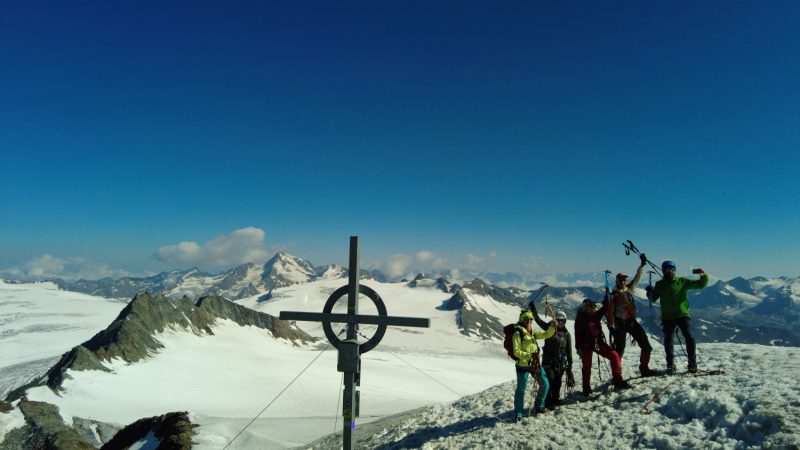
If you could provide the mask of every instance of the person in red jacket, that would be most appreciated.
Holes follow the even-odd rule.
[[[636,320],[636,306],[631,291],[638,285],[644,273],[647,260],[645,254],[640,254],[641,263],[633,280],[629,284],[627,275],[621,273],[616,276],[616,284],[611,296],[606,315],[606,321],[611,337],[611,345],[622,359],[626,346],[627,333],[631,335],[634,341],[638,343],[641,349],[639,371],[643,377],[655,376],[659,373],[649,368],[649,362],[652,350],[648,337],[644,329]]]
[[[621,361],[619,356],[605,341],[600,322],[608,307],[606,299],[603,307],[597,310],[597,302],[587,298],[583,302],[582,306],[578,311],[575,323],[575,334],[577,354],[582,358],[582,387],[584,396],[589,396],[592,391],[590,381],[592,365],[591,361],[593,353],[597,353],[610,361],[612,373],[612,381],[616,389],[623,389],[631,387],[621,376]]]

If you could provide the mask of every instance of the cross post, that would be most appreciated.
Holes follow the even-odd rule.
[[[322,313],[287,311],[280,311],[280,320],[311,321],[322,322],[324,331],[328,339],[338,350],[337,370],[344,373],[343,432],[343,450],[353,450],[354,440],[355,419],[359,417],[360,393],[356,388],[360,385],[361,355],[376,347],[383,337],[388,326],[422,327],[430,328],[430,318],[394,317],[388,316],[384,303],[378,294],[370,288],[360,284],[360,237],[351,235],[350,242],[349,269],[349,284],[338,289],[328,298]],[[358,315],[359,303],[359,294],[364,294],[372,300],[378,310],[379,316]],[[375,335],[365,343],[359,344],[357,340],[359,324],[379,325]],[[347,314],[332,314],[332,309],[337,300],[346,294],[348,295]],[[331,323],[346,323],[346,339],[341,341],[331,328]]]

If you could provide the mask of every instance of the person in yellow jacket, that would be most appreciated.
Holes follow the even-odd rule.
[[[546,339],[552,336],[556,330],[554,322],[550,322],[550,327],[545,331],[533,331],[532,324],[534,319],[531,312],[525,311],[521,315],[513,333],[512,339],[514,356],[517,360],[515,367],[517,376],[517,387],[515,392],[514,405],[517,423],[521,421],[524,408],[524,395],[527,384],[528,373],[532,373],[538,381],[540,386],[535,401],[535,408],[537,413],[547,412],[545,405],[545,400],[549,387],[547,378],[539,362],[537,339]]]

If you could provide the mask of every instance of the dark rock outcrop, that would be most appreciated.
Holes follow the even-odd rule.
[[[0,445],[0,450],[24,449],[29,450],[94,450],[95,448],[74,430],[66,425],[59,413],[58,407],[47,403],[39,402],[30,402],[23,397],[18,406],[25,417],[25,426],[9,431]]]
[[[253,326],[265,329],[270,330],[275,338],[280,338],[287,339],[295,343],[299,342],[304,343],[313,342],[317,340],[287,321],[281,320],[273,316],[253,310],[227,300],[218,296],[208,296],[200,299],[197,304],[197,308],[206,311],[214,317],[233,321],[242,326]]]
[[[777,290],[771,295],[767,297],[760,303],[749,310],[753,313],[760,315],[782,315],[787,316],[796,315],[794,301],[791,295],[792,293],[789,288],[784,287],[784,288]]]
[[[709,286],[703,289],[690,291],[688,299],[689,303],[692,308],[710,308],[725,309],[734,308],[739,305],[739,299],[727,289],[728,283],[720,280],[712,286]],[[744,288],[747,286],[738,282],[739,286]],[[739,279],[747,284],[747,280]]]
[[[441,277],[436,280],[434,287],[435,287],[441,290],[445,293],[450,293],[450,290],[453,286],[449,281],[442,277]]]
[[[525,307],[526,300],[515,296],[506,290],[488,284],[477,278],[462,287],[443,305],[445,309],[458,311],[455,319],[463,335],[476,335],[485,339],[498,339],[503,337],[503,325],[498,318],[474,304],[469,297],[469,292],[489,298],[493,302],[502,303],[508,305]]]
[[[99,448],[103,445],[111,440],[123,427],[118,425],[101,422],[94,420],[77,417],[73,417],[72,424],[72,428],[89,443],[94,447]]]
[[[107,328],[82,345],[91,351],[102,361],[117,357],[129,363],[143,359],[164,346],[153,336],[170,328],[191,329],[196,332],[206,329],[215,317],[202,309],[196,307],[188,297],[175,301],[162,295],[152,296],[146,292],[136,296],[120,313],[116,320]]]
[[[145,439],[154,440],[152,444],[156,450],[190,450],[192,445],[198,445],[191,440],[197,433],[192,430],[198,426],[190,422],[187,412],[173,412],[163,415],[139,420],[121,430],[108,442],[100,450],[122,450],[127,449],[136,443]]]

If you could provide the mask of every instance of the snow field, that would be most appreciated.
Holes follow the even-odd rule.
[[[632,380],[633,388],[621,391],[610,390],[595,401],[568,404],[554,412],[525,419],[520,425],[511,423],[515,382],[504,383],[450,404],[440,404],[394,429],[374,437],[361,448],[399,449],[404,448],[445,449],[481,448],[536,449],[656,448],[661,449],[707,448],[716,449],[797,448],[800,444],[800,387],[794,378],[799,368],[798,349],[735,344],[701,344],[698,350],[704,368],[725,370],[725,375],[696,377],[688,375],[667,389],[649,407],[651,414],[639,414],[641,409],[657,392],[676,379],[678,375]],[[623,359],[624,375],[632,375],[638,363],[639,351],[627,351]],[[643,399],[606,406],[600,405],[642,395]],[[654,358],[663,357],[663,347],[654,349]],[[597,375],[593,373],[593,386],[598,386]],[[530,401],[530,387],[526,397],[526,409]],[[576,382],[580,387],[580,374],[576,372]]]
[[[9,284],[0,281],[0,349],[2,353],[0,367],[4,367],[41,359],[59,356],[76,345],[90,338],[99,331],[108,326],[125,306],[123,302],[90,296],[85,294],[61,291],[53,283]]]
[[[249,438],[239,442],[240,437],[231,448],[250,448],[249,441],[259,448],[281,448],[302,444],[332,431],[334,419],[340,415],[341,404],[337,405],[342,376],[336,369],[336,353],[332,347],[320,355],[319,351],[299,348],[274,339],[269,331],[253,327],[241,327],[230,321],[219,321],[212,329],[216,336],[201,336],[181,331],[164,333],[156,336],[166,347],[149,360],[133,364],[116,361],[108,365],[114,373],[91,371],[68,372],[73,379],[63,383],[64,392],[59,397],[46,387],[29,390],[28,399],[56,404],[68,424],[74,416],[125,425],[139,419],[176,411],[189,411],[199,427],[198,448],[222,448],[316,357],[320,358],[278,398],[260,418],[255,428],[247,430]],[[361,411],[366,420],[374,419],[432,403],[452,401],[456,395],[391,354],[375,350],[362,356]],[[447,380],[447,386],[461,394],[478,392],[488,385],[506,381],[509,374],[495,371],[497,364],[487,364],[485,358],[414,354],[402,354],[401,358],[436,379]],[[287,419],[294,419],[299,423],[314,422],[315,428],[286,433]]]

